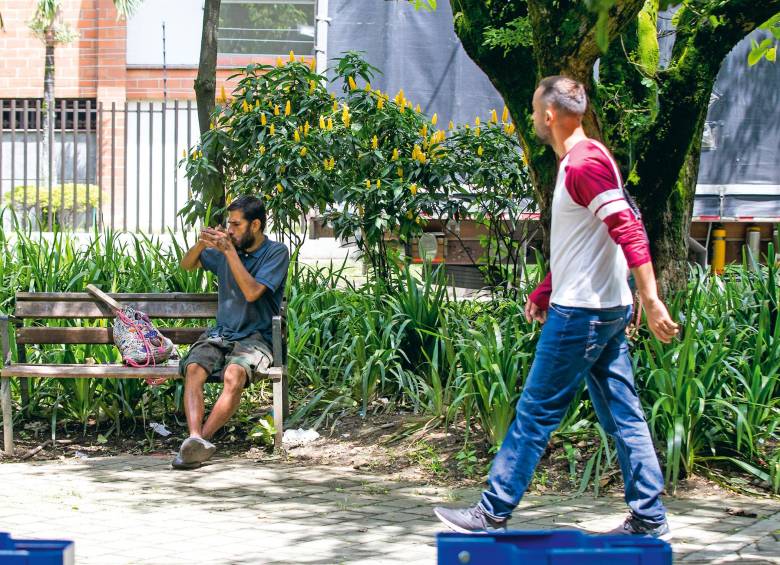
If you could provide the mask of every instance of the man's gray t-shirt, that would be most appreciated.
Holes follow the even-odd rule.
[[[214,333],[230,341],[237,341],[259,331],[270,345],[272,338],[272,317],[279,314],[283,298],[289,262],[289,252],[285,245],[266,238],[259,248],[249,254],[238,250],[239,257],[244,266],[257,282],[268,288],[256,302],[248,302],[233,276],[224,253],[215,249],[207,248],[201,252],[200,261],[203,268],[214,273],[218,279],[218,309]]]

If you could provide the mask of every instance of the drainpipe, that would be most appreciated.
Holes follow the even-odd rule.
[[[329,0],[318,0],[317,4],[315,20],[316,24],[315,35],[315,49],[316,73],[324,75],[327,68],[327,51],[328,31],[331,20],[328,16],[328,10]]]
[[[688,238],[689,249],[690,253],[694,256],[694,261],[704,269],[708,268],[707,267],[707,248],[701,244],[696,240],[690,236]]]

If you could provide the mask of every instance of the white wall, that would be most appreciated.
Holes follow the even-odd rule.
[[[198,66],[204,0],[145,0],[139,9],[127,22],[127,65],[145,65],[162,66],[163,59],[162,22],[166,24],[166,65],[179,65]]]

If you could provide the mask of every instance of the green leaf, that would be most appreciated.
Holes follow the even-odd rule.
[[[777,48],[776,46],[769,49],[768,49],[765,55],[766,60],[771,62],[775,62],[776,60]]]

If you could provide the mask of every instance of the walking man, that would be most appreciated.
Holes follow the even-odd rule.
[[[238,408],[242,391],[252,380],[255,375],[271,366],[272,318],[280,312],[289,263],[289,252],[282,243],[272,241],[263,234],[266,223],[266,211],[262,200],[248,196],[242,196],[233,201],[227,208],[229,214],[227,230],[204,229],[197,244],[190,249],[181,260],[181,267],[186,270],[202,267],[218,277],[218,308],[215,327],[208,330],[200,337],[180,364],[180,371],[185,380],[184,406],[190,435],[183,443],[171,465],[176,469],[195,469],[212,456],[216,448],[209,440],[229,419]],[[210,378],[223,381],[223,390],[204,425],[204,407],[203,384]]]
[[[583,84],[560,75],[542,79],[533,96],[533,120],[537,136],[552,147],[560,160],[553,200],[550,251],[550,272],[529,298],[525,307],[526,319],[544,323],[529,376],[517,405],[516,416],[492,465],[485,490],[478,505],[465,509],[435,508],[436,516],[451,529],[463,533],[505,530],[507,521],[528,487],[552,432],[556,430],[584,379],[601,426],[614,438],[630,513],[623,525],[609,533],[637,534],[663,538],[669,534],[666,511],[660,497],[665,484],[637,393],[625,336],[633,301],[627,281],[630,270],[636,282],[650,331],[666,344],[680,331],[658,296],[646,233],[638,213],[624,192],[618,167],[606,147],[586,136],[581,123],[588,102]]]

